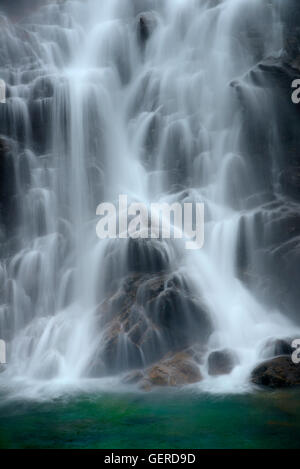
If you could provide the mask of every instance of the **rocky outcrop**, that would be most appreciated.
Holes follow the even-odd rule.
[[[110,372],[124,371],[136,368],[148,366],[166,355],[166,353],[181,351],[196,342],[204,346],[212,330],[212,325],[206,308],[201,299],[195,296],[182,277],[165,273],[151,275],[136,273],[124,278],[120,288],[105,301],[98,309],[99,326],[101,330],[105,330],[103,341],[104,345],[100,353],[100,360],[105,369]],[[93,369],[93,374],[97,374],[97,370]]]
[[[231,372],[238,363],[238,358],[234,352],[234,351],[227,349],[218,350],[211,353],[208,357],[208,371],[209,375],[213,376],[217,376],[221,375],[230,374]]]
[[[283,388],[300,385],[300,365],[294,364],[292,360],[289,356],[281,356],[272,359],[268,361],[264,362],[256,367],[253,371],[251,375],[251,381],[255,384],[260,386],[264,386],[272,388]]]
[[[139,370],[131,373],[123,380],[127,384],[138,384],[141,389],[149,390],[157,386],[164,387],[169,386],[174,387],[196,383],[202,380],[202,377],[197,363],[193,357],[190,351],[183,351],[174,354],[174,355],[169,354],[154,365],[143,371]]]

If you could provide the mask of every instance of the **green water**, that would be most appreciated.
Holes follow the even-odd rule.
[[[75,398],[61,398],[48,402],[13,401],[0,404],[0,448],[61,448],[152,449],[249,448],[300,448],[300,392],[260,393],[251,395],[216,397],[188,393],[111,394],[106,393],[96,396],[81,395]]]

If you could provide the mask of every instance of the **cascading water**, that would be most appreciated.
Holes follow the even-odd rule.
[[[168,270],[167,278],[175,274],[181,285],[187,283],[195,296],[205,304],[212,324],[212,332],[206,344],[200,388],[211,391],[237,391],[248,387],[249,373],[258,360],[261,346],[268,338],[295,335],[295,325],[279,311],[271,310],[259,301],[242,280],[245,256],[252,265],[259,263],[256,248],[257,236],[268,216],[265,206],[271,192],[273,201],[279,197],[275,170],[268,181],[257,176],[255,155],[251,151],[255,135],[247,134],[243,126],[245,105],[263,132],[268,133],[268,155],[276,167],[276,121],[266,123],[264,119],[271,113],[272,101],[269,91],[256,85],[249,71],[261,58],[279,55],[282,47],[282,30],[276,2],[237,0],[143,0],[69,1],[60,3],[51,2],[16,25],[1,15],[1,77],[7,83],[7,103],[0,106],[0,131],[3,145],[7,150],[5,179],[2,191],[6,201],[6,210],[2,208],[0,336],[8,342],[8,367],[1,377],[2,384],[17,379],[33,382],[77,383],[91,376],[101,377],[133,367],[125,334],[119,344],[117,364],[98,365],[104,345],[104,327],[99,327],[98,306],[129,271],[151,272]],[[186,251],[179,242],[152,241],[142,246],[126,241],[100,241],[96,236],[96,207],[101,202],[116,202],[120,194],[126,194],[131,201],[205,202],[205,247],[199,251]],[[234,349],[240,363],[229,376],[208,377],[205,360],[210,351],[226,347]],[[134,363],[145,366],[155,359],[154,348],[163,355],[165,338],[158,333]],[[186,330],[183,334],[192,334],[191,312],[186,298]],[[153,269],[156,257],[168,266]],[[241,241],[242,232],[247,233],[246,248]]]

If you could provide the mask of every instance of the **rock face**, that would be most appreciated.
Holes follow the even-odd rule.
[[[285,40],[285,50],[287,55],[290,59],[291,64],[296,67],[300,64],[299,60],[300,56],[300,26],[299,28],[300,20],[300,8],[298,0],[287,0],[287,7],[283,9],[284,36]]]
[[[254,384],[267,387],[274,388],[284,388],[293,386],[300,385],[300,366],[293,363],[290,357],[286,356],[281,356],[272,359],[261,364],[256,367],[253,371],[251,376],[251,380]]]
[[[234,352],[228,349],[221,350],[215,351],[210,354],[208,358],[208,371],[209,375],[214,376],[230,374],[238,362],[238,359]]]
[[[278,154],[270,153],[270,142],[252,111],[242,82],[232,84],[244,109],[243,124],[244,141],[248,142],[248,147],[243,149],[253,163],[253,170],[257,176],[258,198],[249,200],[256,212],[249,225],[245,226],[241,223],[240,232],[240,250],[238,254],[240,276],[244,281],[243,274],[248,271],[252,279],[248,282],[251,289],[257,292],[263,301],[289,315],[299,322],[300,289],[297,287],[299,279],[300,239],[299,209],[300,193],[300,178],[299,174],[300,162],[300,142],[299,133],[300,105],[293,104],[291,98],[292,92],[291,83],[300,76],[300,69],[296,64],[300,56],[298,51],[300,44],[299,37],[295,34],[291,18],[287,18],[285,28],[285,49],[280,57],[265,58],[253,67],[244,80],[258,89],[267,89],[272,99],[272,106],[264,117],[265,122],[272,120],[272,116],[277,115],[277,133],[280,137],[280,150]],[[253,227],[255,232],[255,251],[260,254],[251,262],[248,250],[252,249],[247,244],[247,235]],[[280,201],[274,191],[274,180],[280,195]],[[272,165],[275,161],[278,166],[272,175]],[[274,149],[277,144],[274,140]]]
[[[16,195],[16,180],[14,164],[13,158],[11,153],[9,144],[7,140],[3,138],[0,138],[0,220],[3,225],[8,229],[12,226],[15,220],[16,215],[15,210],[14,199]]]
[[[101,361],[107,372],[118,372],[147,366],[164,357],[167,353],[181,351],[196,342],[204,346],[212,330],[212,325],[206,308],[199,298],[194,297],[182,278],[173,274],[162,273],[153,275],[136,273],[124,278],[121,287],[99,307],[98,312],[100,330],[105,330],[104,337],[104,346],[100,353]]]
[[[138,383],[142,389],[149,390],[157,385],[162,387],[169,386],[173,387],[196,383],[202,380],[202,377],[197,364],[189,351],[182,351],[184,352],[179,352],[173,355],[169,354],[157,363],[144,371],[133,372],[125,378],[125,382],[129,384],[134,384]]]
[[[280,179],[281,184],[284,191],[287,195],[299,201],[300,201],[300,166],[291,166],[282,171]]]

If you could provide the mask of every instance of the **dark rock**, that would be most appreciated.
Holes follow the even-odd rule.
[[[13,157],[9,143],[6,139],[0,137],[0,220],[6,228],[10,230],[14,225],[16,221],[16,209],[15,200],[17,189],[15,167]]]
[[[168,252],[165,248],[164,244],[159,242],[153,242],[152,240],[144,239],[134,239],[130,238],[128,241],[127,250],[127,260],[128,270],[131,272],[138,272],[153,273],[168,270],[170,263]]]
[[[286,356],[279,356],[281,357],[274,358],[259,365],[253,370],[251,376],[251,380],[254,384],[267,387],[274,388],[282,388],[300,385],[300,365],[294,364],[290,357]]]
[[[236,355],[233,351],[226,349],[220,350],[210,353],[208,360],[208,371],[209,375],[214,376],[222,375],[226,374],[230,374],[238,362],[238,359]]]
[[[271,358],[284,355],[291,356],[294,350],[291,345],[292,341],[292,339],[285,338],[287,339],[269,339],[265,345],[264,344],[263,349],[261,355],[264,358]]]
[[[287,0],[282,10],[282,18],[284,26],[284,48],[287,56],[294,65],[298,62],[300,55],[300,30],[299,26],[300,18],[300,9],[298,0]]]
[[[124,239],[114,240],[108,244],[104,258],[104,262],[99,271],[99,276],[102,283],[103,275],[105,271],[104,286],[104,290],[112,293],[118,289],[121,282],[128,274],[137,274],[143,275],[165,273],[171,271],[174,267],[172,259],[180,260],[180,253],[172,241],[167,243],[163,240],[155,239]]]
[[[32,93],[31,99],[35,100],[39,99],[52,98],[54,95],[55,84],[54,79],[48,76],[42,76],[37,78],[34,82],[32,86],[31,95]]]
[[[36,148],[41,152],[46,152],[48,147],[49,139],[49,130],[51,125],[52,113],[52,98],[43,98],[30,101],[28,108],[32,125],[32,135]]]
[[[299,201],[300,201],[300,166],[290,166],[283,170],[280,177],[280,180],[284,193],[293,198]]]
[[[279,309],[293,319],[299,320],[299,313],[300,291],[298,287],[300,276],[299,264],[300,260],[300,222],[299,209],[294,202],[286,200],[274,200],[257,209],[253,216],[241,217],[237,248],[237,269],[239,277],[256,295],[267,307]],[[249,232],[253,233],[250,237]]]
[[[138,35],[141,42],[141,43],[145,43],[149,38],[153,32],[157,25],[157,20],[153,12],[144,12],[139,15],[137,20],[138,22]]]
[[[291,345],[291,342],[288,341],[288,339],[286,340],[281,339],[277,339],[274,344],[274,355],[290,355],[292,354],[294,350]]]
[[[187,287],[185,280],[179,276],[161,273],[156,275],[144,274],[134,274],[123,279],[122,286],[101,305],[98,310],[100,329],[105,329],[104,344],[101,356],[109,372],[123,371],[146,366],[158,360],[168,352],[182,350],[190,346],[197,341],[202,345],[205,344],[212,330],[212,325],[206,307],[202,304],[200,299],[192,296],[192,292]]]

